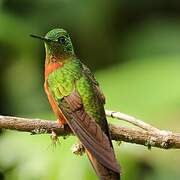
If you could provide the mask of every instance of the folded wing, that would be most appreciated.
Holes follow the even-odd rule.
[[[113,149],[111,143],[108,136],[102,131],[100,127],[92,117],[88,114],[83,106],[82,100],[80,96],[76,90],[75,90],[69,95],[64,97],[59,106],[62,111],[67,119],[67,121],[69,125],[72,130],[77,136],[88,151],[94,155],[100,163],[101,163],[106,167],[114,171],[119,173],[119,167],[116,161]]]

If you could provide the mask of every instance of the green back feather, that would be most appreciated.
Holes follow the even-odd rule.
[[[84,108],[88,113],[89,114],[98,121],[104,119],[104,110],[102,102],[98,99],[97,95],[95,94],[94,87],[92,80],[84,73],[82,64],[79,60],[74,58],[75,59],[71,59],[64,64],[64,66],[58,69],[51,73],[48,77],[48,85],[52,94],[57,102],[61,103],[63,97],[70,95],[73,91],[74,90],[76,90],[80,96],[82,100]]]

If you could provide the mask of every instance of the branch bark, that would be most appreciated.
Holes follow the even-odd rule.
[[[143,129],[136,129],[109,124],[110,131],[112,140],[119,141],[121,141],[143,145],[149,147],[147,148],[155,147],[167,149],[173,148],[180,149],[180,133],[173,133],[169,131],[161,130],[133,117],[125,114],[124,113],[109,111],[106,110],[106,114],[107,116],[123,120],[142,128]],[[53,129],[56,133],[58,134],[56,135],[62,136],[73,135],[69,127],[67,126],[62,127],[57,123],[55,121],[51,121],[38,119],[33,119],[16,117],[8,116],[0,116],[0,128],[1,128],[20,131],[29,132],[32,134],[40,134],[51,133]]]

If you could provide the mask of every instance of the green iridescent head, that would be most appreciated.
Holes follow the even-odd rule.
[[[62,59],[67,58],[74,55],[74,52],[72,43],[69,35],[66,30],[60,28],[56,28],[48,32],[45,36],[45,37],[33,35],[30,36],[37,38],[38,38],[43,40],[45,44],[46,54],[47,57],[53,57],[58,59]]]

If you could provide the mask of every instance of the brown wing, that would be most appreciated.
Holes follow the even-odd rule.
[[[106,167],[114,171],[119,173],[119,167],[116,161],[113,149],[111,145],[111,143],[107,135],[103,132],[99,126],[92,117],[91,118],[85,110],[82,103],[81,98],[77,92],[73,91],[71,95],[64,97],[64,98],[59,105],[59,106],[67,119],[67,121],[69,125],[72,130],[77,136],[88,151],[94,155],[100,163],[101,163]]]

